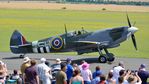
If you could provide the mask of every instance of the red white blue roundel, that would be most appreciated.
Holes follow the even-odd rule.
[[[57,37],[52,39],[52,43],[51,43],[53,48],[55,49],[59,49],[62,48],[63,44],[63,41],[61,37]]]

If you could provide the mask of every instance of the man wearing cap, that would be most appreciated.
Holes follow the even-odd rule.
[[[69,84],[69,82],[70,80],[73,75],[73,68],[71,64],[72,60],[71,58],[67,58],[66,60],[67,64],[67,68],[66,72],[67,76],[67,84]]]
[[[39,77],[41,84],[51,84],[51,82],[50,78],[52,78],[50,72],[51,74],[51,69],[45,64],[46,60],[45,58],[42,58],[40,59],[41,63],[36,66],[37,73],[39,76]]]
[[[146,69],[146,65],[145,64],[141,64],[138,72],[138,76],[141,78],[142,82],[142,84],[147,84],[147,80],[149,77],[149,72],[147,71],[146,71],[145,67]]]
[[[51,65],[52,70],[53,71],[51,72],[58,71],[61,69],[60,65],[61,61],[58,57],[55,61],[55,64]]]
[[[61,70],[61,64],[60,66],[61,61],[58,57],[56,60],[55,58],[55,64],[51,65],[52,71],[53,80],[52,78],[52,84],[55,84],[56,80],[55,77],[57,73],[57,72]]]

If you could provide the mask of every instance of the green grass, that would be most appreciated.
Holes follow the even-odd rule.
[[[39,40],[40,39],[49,37],[55,35],[64,33],[64,24],[68,25],[67,26],[68,31],[71,31],[81,29],[82,25],[86,30],[93,31],[94,31],[98,29],[109,28],[121,26],[127,26],[126,13],[124,12],[117,12],[97,11],[81,11],[61,10],[30,10],[22,9],[24,10],[14,9],[0,9],[0,52],[10,52],[9,47],[9,43],[10,37],[13,31],[16,29],[22,32],[22,33],[26,38],[29,41]],[[138,46],[138,51],[135,51],[131,39],[122,43],[120,47],[111,49],[109,50],[117,56],[122,57],[134,57],[149,58],[148,54],[149,50],[149,33],[148,35],[149,29],[149,14],[148,12],[144,13],[134,12],[128,12],[129,16],[132,23],[133,25],[134,21],[136,21],[136,25],[135,26],[139,28],[139,31],[135,34]],[[88,54],[91,55],[98,55],[98,53],[94,53],[92,54]],[[73,53],[66,53],[69,54],[75,54]]]

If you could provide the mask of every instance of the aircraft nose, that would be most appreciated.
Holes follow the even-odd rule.
[[[133,35],[137,30],[138,32],[138,28],[134,27],[130,27],[129,29],[128,27],[128,31],[130,31]]]

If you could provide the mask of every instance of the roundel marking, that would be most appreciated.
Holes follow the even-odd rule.
[[[55,37],[57,38],[53,38],[51,42],[53,50],[54,49],[61,49],[63,45],[63,41],[61,37]]]

